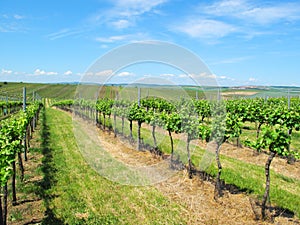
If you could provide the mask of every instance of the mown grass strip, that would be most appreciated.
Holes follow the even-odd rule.
[[[251,193],[261,198],[264,192],[265,179],[264,166],[255,165],[236,159],[222,155],[221,158],[221,162],[223,166],[223,170],[221,178],[228,184],[231,184],[246,192]],[[300,218],[300,180],[290,178],[275,172],[271,170],[271,182],[270,199],[271,203],[294,212]],[[170,152],[170,144],[169,137],[162,133],[156,132],[157,141],[162,152],[169,154]],[[180,156],[180,158],[183,162],[187,162],[186,146],[186,142],[182,140],[174,139],[175,153]],[[202,158],[205,151],[198,147],[191,145],[192,161],[194,165],[198,166]],[[150,129],[143,128],[141,134],[145,144],[153,145],[153,141]],[[210,175],[215,176],[217,172],[216,165],[213,160],[213,164],[206,170]],[[129,136],[129,124],[126,120],[125,125],[124,134]],[[137,129],[136,124],[133,124],[133,135],[136,141],[137,135]],[[121,123],[118,118],[117,129],[121,131]]]
[[[49,208],[53,213],[57,221],[61,221],[66,224],[166,224],[186,224],[185,219],[180,214],[182,207],[171,202],[154,188],[150,186],[142,187],[123,186],[103,178],[88,165],[83,158],[78,148],[73,132],[73,126],[71,117],[66,113],[48,108],[46,112],[47,123],[49,128],[49,148],[52,152],[55,177],[56,182],[51,187],[48,191],[52,197],[49,202]]]

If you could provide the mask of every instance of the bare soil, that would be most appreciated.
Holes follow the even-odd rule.
[[[214,201],[214,183],[207,181],[203,181],[200,177],[196,176],[191,179],[188,178],[187,170],[180,171],[166,181],[156,184],[155,187],[156,188],[172,201],[184,206],[185,210],[181,213],[187,218],[189,218],[188,224],[275,224],[300,224],[300,221],[295,218],[290,218],[290,215],[285,215],[283,214],[274,218],[275,210],[268,215],[270,219],[267,221],[256,220],[260,213],[260,208],[255,203],[256,199],[243,193],[232,194],[225,190],[224,196]],[[106,150],[119,160],[132,165],[138,165],[156,163],[162,159],[158,157],[154,157],[149,151],[144,152],[138,151],[126,141],[122,140],[119,138],[114,138],[113,134],[99,130],[100,140]],[[239,153],[244,151],[239,151],[237,155],[242,159],[247,159],[248,156],[253,157],[253,153],[246,151],[245,155]],[[222,150],[225,154],[230,152],[231,145],[226,145],[226,150]],[[235,154],[232,153],[234,157],[236,158]]]
[[[25,171],[24,175],[25,179],[22,184],[18,179],[16,185],[18,189],[17,191],[17,205],[15,206],[12,205],[9,198],[8,213],[8,221],[7,219],[9,225],[23,225],[36,224],[42,222],[45,216],[45,209],[43,201],[34,191],[29,190],[25,191],[25,190],[36,186],[43,178],[37,171],[42,164],[42,160],[43,156],[42,153],[29,151],[27,157],[28,155],[28,161],[23,161]],[[38,140],[39,136],[39,131],[40,127],[38,126],[36,130],[33,134],[33,138],[30,142],[30,148],[40,148],[40,141]],[[19,190],[21,186],[23,187]]]
[[[249,91],[234,91],[230,92],[222,92],[222,96],[229,96],[233,95],[244,96],[250,96],[258,93],[259,92]]]

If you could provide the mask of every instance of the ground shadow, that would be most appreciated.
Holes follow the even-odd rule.
[[[41,145],[43,157],[42,162],[42,168],[41,168],[43,175],[43,179],[36,182],[36,193],[39,197],[43,199],[45,207],[46,207],[45,216],[43,220],[38,223],[45,225],[53,225],[53,224],[57,225],[64,224],[64,222],[56,217],[53,211],[50,207],[50,203],[52,199],[56,197],[51,192],[51,188],[57,183],[56,176],[57,170],[53,161],[53,150],[50,145],[50,134],[49,127],[47,123],[47,119],[45,109],[42,110]],[[37,223],[34,221],[28,224],[32,224]]]

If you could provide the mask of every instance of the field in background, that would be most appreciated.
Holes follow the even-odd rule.
[[[87,85],[67,84],[49,84],[27,83],[0,82],[0,100],[5,100],[6,96],[11,100],[22,100],[23,87],[26,87],[27,91],[27,98],[32,100],[33,92],[35,92],[42,98],[48,98],[60,100],[63,99],[72,99],[80,97],[86,97],[96,99],[95,93],[99,93],[98,96],[116,99],[117,96],[128,99],[137,99],[138,93],[137,85],[132,85],[128,86],[124,85],[114,86]],[[261,97],[265,98],[272,97],[291,96],[300,96],[300,88],[294,87],[240,87],[230,88],[226,87],[220,88],[205,88],[204,91],[201,87],[189,86],[185,86],[181,87],[177,86],[159,86],[141,85],[141,97],[152,96],[157,96],[164,97],[168,99],[178,99],[182,97],[201,98],[205,97],[209,99],[212,96],[216,96],[219,91],[223,98],[227,99],[234,98],[246,98]]]

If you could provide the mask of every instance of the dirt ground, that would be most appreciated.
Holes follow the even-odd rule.
[[[249,91],[233,91],[229,92],[222,92],[222,96],[233,96],[231,95],[235,96],[233,95],[242,96],[250,96],[258,93],[259,92]]]
[[[28,162],[23,161],[24,165],[25,172],[24,174],[25,180],[23,184],[18,183],[18,180],[16,184],[18,190],[20,186],[27,191],[17,190],[17,205],[12,207],[10,199],[8,202],[8,221],[7,219],[9,225],[22,225],[37,224],[44,220],[46,207],[45,209],[43,201],[34,191],[30,190],[37,185],[36,184],[42,180],[43,178],[37,171],[42,164],[42,160],[43,156],[42,153],[29,151],[27,157],[28,155]],[[30,142],[30,148],[40,148],[39,134],[40,126],[38,126],[36,130],[33,134],[33,138]]]
[[[167,197],[171,200],[176,202],[179,204],[184,205],[185,209],[182,213],[190,219],[188,224],[275,224],[300,224],[300,221],[287,215],[281,215],[267,221],[261,221],[256,219],[256,217],[260,212],[260,208],[255,203],[255,199],[243,193],[232,194],[225,190],[224,196],[216,201],[214,198],[214,183],[207,181],[203,181],[200,177],[196,176],[192,179],[189,179],[186,170],[180,171],[173,176],[161,183],[155,184],[155,187]],[[113,134],[99,130],[100,136],[99,134],[100,141],[108,152],[120,160],[127,164],[139,166],[145,164],[157,163],[161,159],[146,151],[137,151],[126,141],[114,138]],[[252,153],[247,151],[243,154],[237,148],[237,152],[229,150],[230,145],[226,145],[225,150],[222,149],[223,153],[228,155],[233,154],[232,156],[236,158],[236,154],[241,160],[253,157]],[[275,212],[272,211],[269,215],[270,219]],[[278,160],[281,164],[282,167],[284,163],[279,159]],[[292,169],[291,165],[291,170],[296,171],[296,169]],[[280,170],[280,166],[276,169]]]

